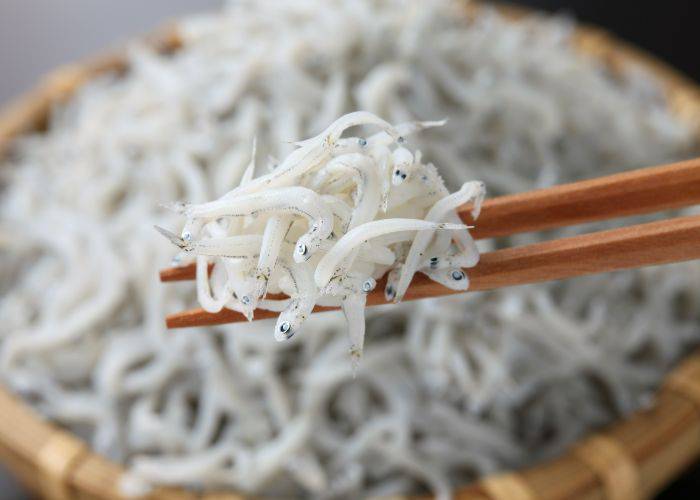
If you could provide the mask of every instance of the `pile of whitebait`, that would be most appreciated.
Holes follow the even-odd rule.
[[[340,306],[347,320],[351,355],[356,368],[364,344],[366,295],[376,287],[376,279],[388,274],[384,292],[386,299],[400,302],[417,270],[452,290],[466,291],[469,281],[462,268],[475,266],[479,258],[478,248],[455,209],[470,202],[472,218],[477,219],[486,189],[481,181],[466,182],[457,192],[450,194],[433,164],[422,165],[420,150],[414,153],[402,145],[410,133],[445,122],[409,122],[395,127],[370,112],[357,111],[340,117],[316,137],[297,143],[297,148],[267,174],[254,178],[255,149],[238,186],[215,201],[200,204],[174,203],[170,208],[188,218],[180,236],[157,226],[158,230],[183,251],[174,261],[179,264],[196,258],[197,298],[205,311],[215,313],[226,307],[240,312],[252,321],[256,307],[280,312],[273,334],[278,341],[291,339],[317,305]],[[362,125],[380,127],[380,131],[368,137],[340,137],[348,129]],[[266,299],[266,292],[287,294],[289,299]]]
[[[570,43],[572,25],[567,20],[530,18],[514,24],[487,10],[465,21],[457,4],[411,0],[297,0],[236,2],[220,12],[189,18],[179,23],[184,47],[172,55],[160,55],[140,45],[129,50],[129,72],[97,78],[53,110],[45,133],[22,137],[0,167],[0,371],[3,382],[45,416],[84,437],[96,451],[127,465],[122,487],[135,494],[153,485],[173,485],[196,489],[228,489],[282,497],[353,498],[429,490],[446,499],[456,487],[494,471],[520,467],[561,452],[578,437],[643,405],[668,368],[700,337],[700,271],[697,264],[684,264],[450,298],[369,308],[364,355],[354,378],[343,313],[313,314],[289,342],[276,342],[269,333],[274,324],[264,321],[180,331],[164,329],[164,315],[197,306],[193,283],[160,285],[157,274],[178,251],[152,227],[180,228],[184,218],[159,206],[177,199],[198,204],[221,197],[235,185],[251,186],[281,160],[301,149],[289,142],[316,136],[343,114],[364,109],[394,124],[448,118],[446,123],[394,141],[395,129],[374,126],[345,132],[344,138],[390,132],[392,150],[422,151],[421,164],[435,163],[451,191],[473,178],[486,182],[489,197],[684,157],[693,145],[691,132],[670,113],[658,84],[640,69],[614,74],[575,52]],[[297,216],[281,247],[292,269],[298,269],[291,247],[309,227]],[[355,257],[363,276],[374,276],[367,257],[385,258],[372,239]],[[242,182],[257,138],[256,174],[251,182]],[[289,280],[271,278],[270,284],[290,293]],[[534,240],[526,234],[503,243],[514,245]],[[390,185],[389,198],[410,187]],[[327,256],[334,239],[318,242]],[[346,199],[351,214],[359,214],[354,200]]]

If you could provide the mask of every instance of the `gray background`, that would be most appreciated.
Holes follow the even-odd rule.
[[[32,86],[40,76],[56,66],[93,54],[103,48],[114,46],[134,35],[147,32],[165,19],[195,11],[212,8],[221,4],[221,0],[0,0],[0,104],[5,102]]]

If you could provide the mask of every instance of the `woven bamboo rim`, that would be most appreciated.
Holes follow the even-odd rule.
[[[633,500],[651,497],[679,474],[700,455],[700,350],[689,355],[667,378],[658,391],[652,406],[577,443],[561,457],[521,471],[493,475],[460,490],[454,497],[458,500],[555,500],[572,499],[595,500]],[[21,400],[0,387],[0,458],[29,489],[45,498],[53,500],[122,500],[118,487],[123,468],[94,453],[78,438],[41,418]],[[125,69],[125,60],[119,52],[93,60],[61,68],[48,76],[32,91],[6,109],[0,116],[0,154],[6,151],[11,140],[17,135],[42,128],[52,105],[65,99],[86,81],[104,72]],[[694,129],[700,142],[700,88],[668,66],[598,29],[584,27],[578,29],[574,38],[577,49],[616,71],[628,64],[635,64],[650,70],[662,81],[671,109]],[[149,499],[171,499],[242,500],[243,496],[233,493],[192,493],[181,489],[161,488],[148,495]],[[179,48],[180,41],[174,28],[169,27],[148,40],[164,52]],[[502,10],[508,17],[516,20],[524,15],[524,10],[509,7]],[[480,7],[470,7],[469,14]]]

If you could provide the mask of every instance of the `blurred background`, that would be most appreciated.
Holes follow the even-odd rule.
[[[37,78],[55,66],[87,56],[102,48],[116,45],[134,35],[146,32],[166,19],[220,5],[223,0],[121,0],[117,2],[105,0],[0,0],[0,102],[5,102],[30,87]],[[700,43],[697,22],[700,17],[700,3],[696,0],[667,0],[663,2],[631,0],[513,0],[508,3],[524,5],[573,16],[580,21],[602,26],[656,55],[696,79],[700,81],[700,58],[697,53]]]
[[[55,67],[95,53],[107,47],[118,45],[131,37],[148,31],[165,20],[188,13],[213,8],[221,4],[220,0],[0,0],[0,103],[5,103],[31,87],[40,76]],[[697,23],[700,18],[700,0],[667,0],[663,2],[631,0],[518,0],[509,2],[573,16],[581,22],[598,25],[635,44],[674,66],[695,80],[700,81],[700,34]],[[696,466],[659,496],[661,500],[692,498],[700,491],[700,466]],[[0,497],[5,500],[23,500],[28,498],[7,474],[0,469]]]

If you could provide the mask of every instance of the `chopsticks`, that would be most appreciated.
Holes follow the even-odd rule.
[[[458,212],[464,222],[476,226],[471,232],[475,238],[483,239],[557,228],[583,223],[651,213],[700,204],[700,158],[677,163],[640,169],[603,177],[490,199],[485,202],[478,220],[473,222],[467,205]],[[700,259],[700,215],[692,215],[498,250],[482,254],[479,265],[466,271],[470,281],[469,291],[484,291],[502,287],[549,281],[647,266]],[[245,316],[227,308],[218,313],[208,313],[200,308],[169,315],[166,319],[167,328],[177,328],[212,325],[245,321]],[[459,293],[432,281],[422,274],[416,274],[403,300],[437,297]],[[159,277],[163,282],[191,280],[196,276],[194,264],[162,270]],[[367,306],[384,304],[384,278],[367,296]],[[255,320],[277,317],[278,313],[259,309],[255,311]],[[337,308],[317,307],[313,312],[321,312]]]
[[[691,206],[700,203],[700,157],[682,162],[638,169],[602,177],[516,194],[486,200],[477,223],[470,218],[468,209],[461,212],[464,221],[477,226],[470,233],[476,238],[482,239],[528,232],[540,231],[567,226],[634,215],[641,215]]]

